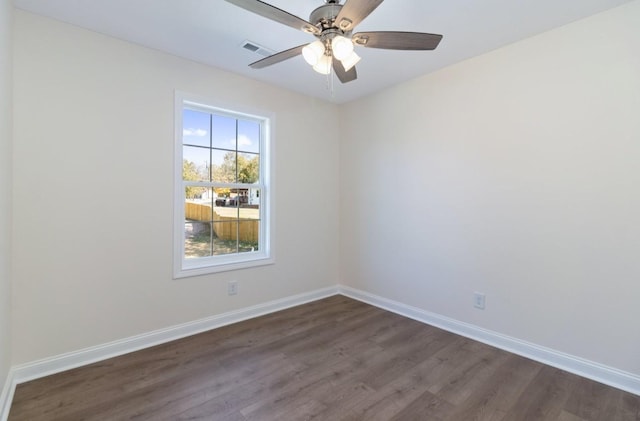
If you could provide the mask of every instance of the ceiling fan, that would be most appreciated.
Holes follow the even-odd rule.
[[[442,39],[442,35],[415,32],[381,31],[352,33],[355,27],[380,5],[384,0],[346,0],[343,6],[339,0],[324,0],[325,4],[312,11],[308,22],[307,21],[260,0],[225,0],[228,2],[264,17],[315,36],[317,40],[307,45],[305,44],[280,52],[250,64],[252,68],[259,69],[278,63],[301,54],[307,62],[320,74],[330,74],[332,67],[340,82],[345,83],[355,80],[357,76],[355,65],[361,58],[354,52],[354,45],[371,48],[399,50],[434,50]]]

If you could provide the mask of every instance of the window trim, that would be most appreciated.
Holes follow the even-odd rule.
[[[275,121],[275,114],[236,104],[222,104],[216,100],[175,90],[175,99],[174,122],[175,126],[174,141],[174,191],[173,278],[177,279],[195,276],[267,265],[275,263],[273,235],[275,225],[273,181],[274,177],[272,165],[274,161],[273,146],[273,136]],[[185,191],[182,177],[183,159],[183,126],[182,115],[184,107],[188,105],[214,113],[239,118],[261,121],[260,168],[260,209],[261,213],[260,234],[260,246],[258,251],[190,259],[184,259],[184,225]]]

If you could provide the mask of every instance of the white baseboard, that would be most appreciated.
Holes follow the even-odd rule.
[[[4,421],[7,419],[14,391],[17,384],[107,359],[210,330],[317,300],[338,294],[338,287],[334,286],[272,301],[254,306],[163,329],[158,330],[112,342],[12,367],[1,395],[0,420]]]
[[[340,285],[338,289],[340,294],[442,329],[504,350],[575,374],[631,393],[640,396],[640,376],[623,371],[528,342],[433,313],[349,287]]]
[[[14,380],[14,371],[12,367],[8,373],[4,386],[0,394],[0,420],[5,421],[8,419],[9,412],[11,404],[15,390],[16,384]]]

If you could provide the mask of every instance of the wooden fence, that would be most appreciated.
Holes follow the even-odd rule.
[[[185,219],[192,220],[209,222],[216,236],[223,240],[234,240],[238,239],[242,242],[257,243],[259,236],[259,209],[239,208],[241,221],[237,223],[238,219],[234,214],[239,210],[236,208],[214,208],[210,205],[189,202],[185,202]]]

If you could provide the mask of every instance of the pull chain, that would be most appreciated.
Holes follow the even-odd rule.
[[[326,76],[326,87],[327,91],[329,91],[331,99],[334,99],[334,80],[333,73],[334,75],[333,66],[331,66],[329,72]]]

